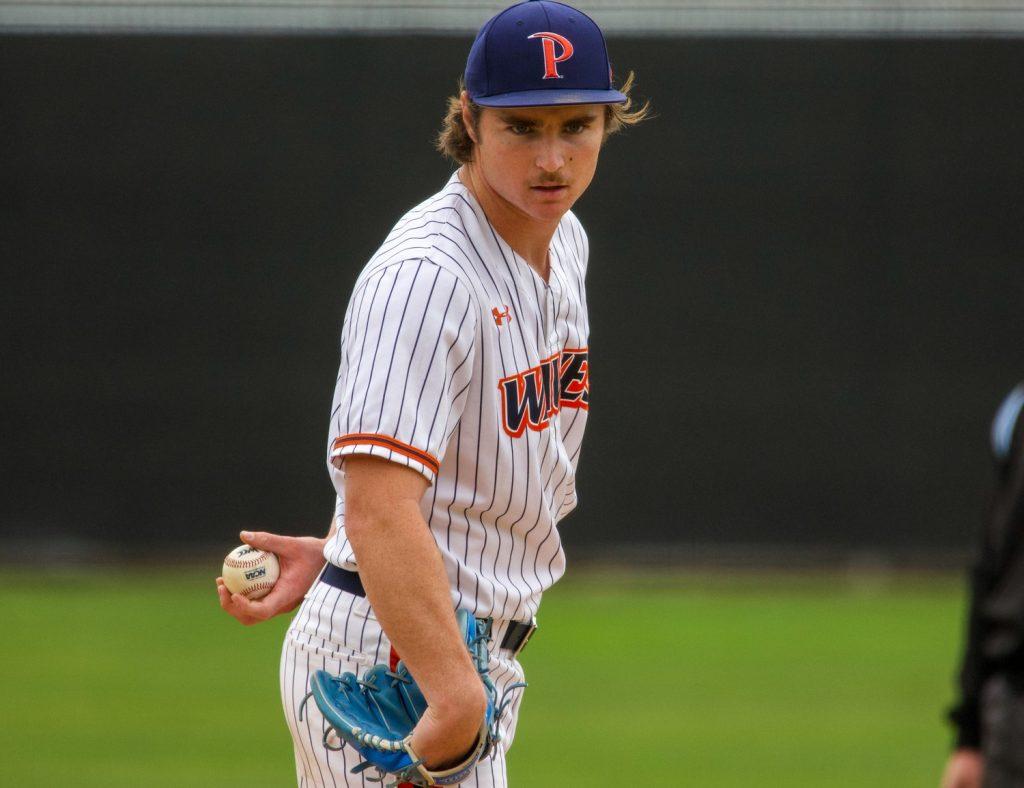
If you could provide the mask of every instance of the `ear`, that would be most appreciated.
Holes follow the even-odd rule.
[[[474,144],[479,144],[476,130],[473,125],[472,115],[469,108],[469,96],[468,91],[464,90],[460,94],[461,112],[462,122]]]

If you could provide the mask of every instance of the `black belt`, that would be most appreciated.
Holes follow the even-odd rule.
[[[320,577],[321,581],[331,586],[360,597],[365,597],[366,593],[358,573],[343,569],[328,562]],[[512,651],[515,657],[519,655],[537,628],[535,622],[511,621],[508,626],[500,644],[500,648]]]
[[[325,583],[339,589],[360,597],[365,597],[366,593],[358,573],[343,569],[333,564],[328,563],[320,576],[320,580]]]

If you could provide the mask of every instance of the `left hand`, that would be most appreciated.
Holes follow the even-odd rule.
[[[958,748],[949,758],[941,783],[942,788],[981,788],[984,770],[984,759],[981,751],[973,748]]]
[[[226,588],[222,577],[216,577],[217,591],[221,607],[241,623],[248,626],[294,610],[301,602],[325,563],[323,552],[326,539],[311,537],[291,537],[262,532],[243,531],[240,535],[243,542],[255,548],[275,553],[280,563],[280,576],[272,590],[263,598],[253,601],[240,594],[231,594]]]
[[[433,771],[446,769],[463,762],[478,740],[482,723],[488,715],[487,699],[483,685],[476,674],[472,674],[470,684],[464,688],[464,698],[458,699],[452,696],[448,699],[454,702],[447,714],[433,706],[428,706],[413,729],[410,746],[418,756],[423,759],[425,768]]]

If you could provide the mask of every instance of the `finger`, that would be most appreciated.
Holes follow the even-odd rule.
[[[220,605],[225,611],[244,625],[250,625],[257,622],[253,618],[238,610],[233,598],[222,583],[217,585],[218,598]]]
[[[279,589],[274,589],[267,596],[257,600],[251,600],[240,594],[232,594],[232,603],[236,611],[254,622],[265,621],[288,609],[285,605],[285,595],[281,593],[274,593]]]
[[[239,599],[238,607],[246,615],[260,621],[267,620],[288,609],[287,604],[287,595],[279,585],[273,589],[265,596],[257,600],[251,600],[239,594],[234,596]]]
[[[242,531],[240,534],[242,541],[249,545],[258,549],[279,554],[288,551],[289,543],[295,540],[293,537],[287,537],[265,532]]]
[[[218,581],[217,587],[218,599],[222,608],[229,612],[230,612],[230,594],[222,583]]]
[[[235,611],[231,593],[221,581],[217,585],[218,598],[221,605],[224,609],[233,614]]]
[[[255,617],[252,609],[253,603],[240,593],[230,594],[229,600],[233,610],[242,615],[250,617]]]
[[[266,619],[259,616],[254,615],[241,609],[241,605],[237,602],[240,598],[244,603],[246,598],[236,594],[231,598],[234,612],[231,614],[244,625],[249,626],[260,622]]]

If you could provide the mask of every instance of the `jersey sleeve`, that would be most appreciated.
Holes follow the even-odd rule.
[[[342,357],[332,411],[328,458],[335,484],[340,489],[344,458],[357,453],[376,456],[408,466],[434,482],[450,436],[461,416],[472,369],[477,324],[475,303],[469,288],[450,272],[427,260],[409,260],[391,264],[361,279],[354,290],[342,334]]]

